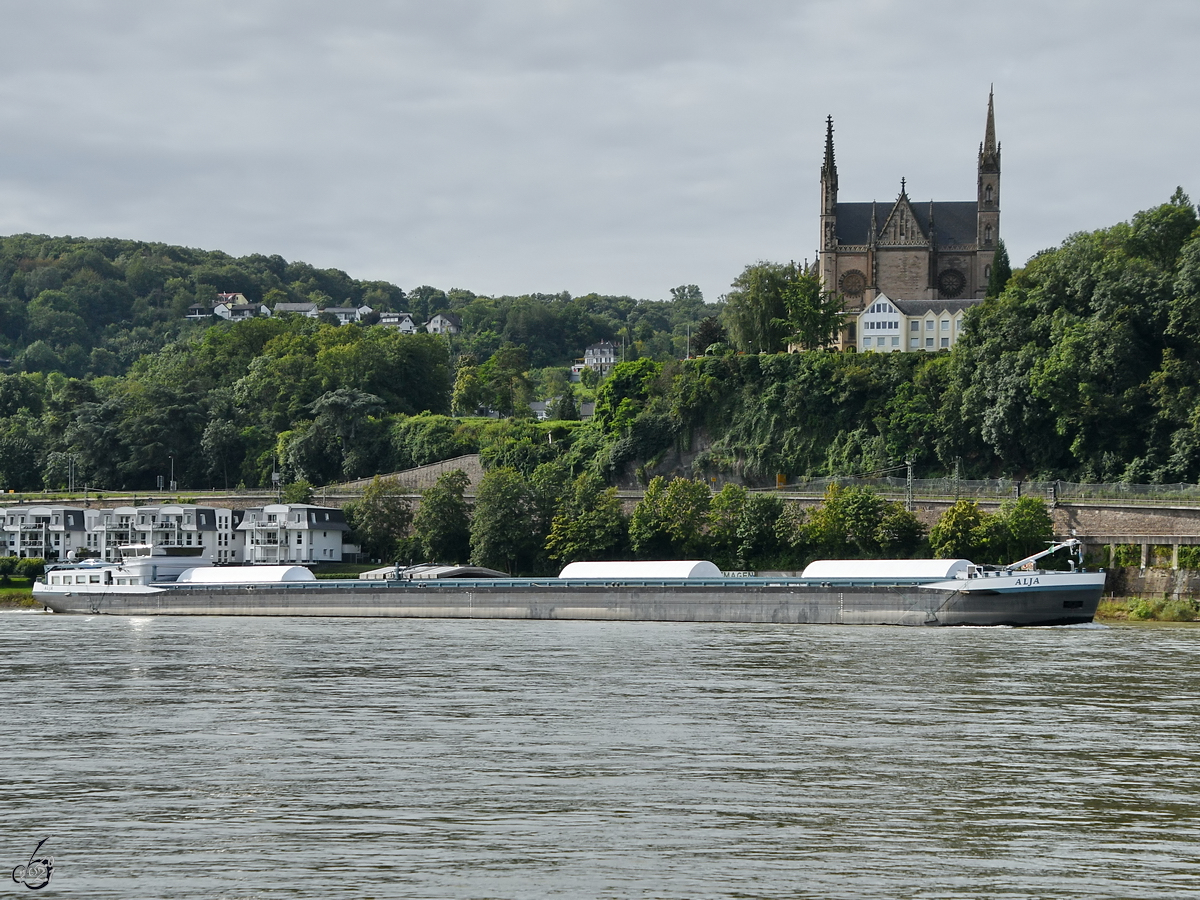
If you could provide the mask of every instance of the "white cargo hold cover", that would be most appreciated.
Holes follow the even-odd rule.
[[[680,561],[600,561],[571,563],[560,572],[559,578],[597,580],[712,578],[722,578],[722,571],[710,561],[684,560]]]
[[[817,560],[807,566],[800,577],[807,579],[860,579],[885,581],[893,579],[926,579],[933,581],[955,578],[960,572],[964,574],[973,563],[964,559],[893,559],[889,560]]]
[[[177,583],[204,584],[256,584],[317,581],[315,575],[307,568],[300,566],[211,566],[184,570],[177,579]]]

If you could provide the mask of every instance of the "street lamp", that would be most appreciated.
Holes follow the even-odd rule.
[[[174,457],[169,455],[170,463],[170,491],[173,492],[177,491],[176,482],[174,476]]]

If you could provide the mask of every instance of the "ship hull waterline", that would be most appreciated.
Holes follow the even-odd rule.
[[[146,592],[94,591],[39,593],[36,599],[53,612],[134,616],[175,615],[599,620],[805,624],[858,624],[925,626],[996,625],[1023,626],[1091,623],[1102,594],[1103,584],[1045,586],[1034,590],[956,590],[917,585],[816,585],[791,582],[749,583],[743,578],[721,583],[565,584],[551,580],[406,583],[325,582],[272,585],[169,586]]]

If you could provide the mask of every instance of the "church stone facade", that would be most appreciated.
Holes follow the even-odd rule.
[[[955,306],[983,299],[1000,231],[1000,145],[996,140],[992,94],[989,95],[985,136],[979,150],[977,198],[973,201],[912,201],[902,178],[899,196],[891,203],[839,201],[831,116],[827,122],[825,157],[821,172],[821,222],[818,267],[823,286],[842,295],[848,312],[859,313],[881,296],[900,301],[956,301]],[[842,349],[858,348],[857,319],[852,316],[838,343]]]

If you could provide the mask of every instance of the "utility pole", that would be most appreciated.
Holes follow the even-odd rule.
[[[910,511],[914,510],[914,465],[912,459],[907,459],[905,463],[907,468],[906,499],[906,509]]]
[[[954,477],[954,498],[956,502],[960,499],[960,474],[961,460],[960,456],[955,458]]]

